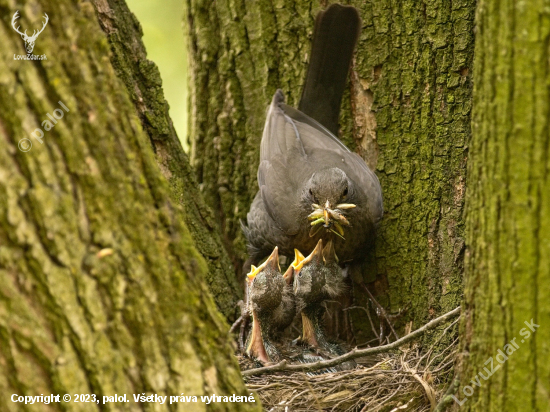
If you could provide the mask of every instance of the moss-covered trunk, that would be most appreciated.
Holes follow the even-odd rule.
[[[349,91],[344,98],[341,120],[341,138],[350,147],[360,153],[377,172],[382,184],[386,211],[373,259],[366,265],[362,279],[355,278],[356,282],[372,282],[383,304],[394,311],[409,306],[408,315],[416,328],[428,318],[459,305],[462,287],[465,169],[471,110],[474,0],[452,1],[378,0],[349,2],[360,9],[363,29],[352,71]],[[327,2],[295,1],[218,1],[188,0],[188,13],[190,46],[192,159],[205,198],[218,216],[226,241],[235,257],[244,260],[245,243],[238,224],[239,219],[244,219],[257,188],[256,177],[259,156],[258,152],[266,107],[277,87],[283,89],[289,103],[297,107],[307,64],[315,15]],[[363,290],[355,288],[356,303],[367,305]],[[358,310],[353,316],[356,327],[365,314]]]
[[[109,405],[68,402],[50,404],[51,410],[150,410],[153,405],[134,402],[132,394],[185,395],[246,393],[227,336],[227,327],[204,282],[209,267],[196,247],[186,223],[187,211],[174,200],[168,183],[159,170],[149,137],[145,132],[125,86],[110,61],[117,61],[91,2],[31,1],[20,7],[18,25],[29,32],[39,27],[43,13],[49,14],[49,23],[37,39],[34,54],[47,56],[47,60],[35,61],[15,60],[13,55],[25,54],[22,40],[9,24],[16,9],[12,2],[1,1],[2,18],[0,31],[0,237],[0,411],[24,410],[20,403],[13,403],[10,395],[94,394],[98,397],[126,394],[130,402]],[[215,403],[210,408],[222,410],[242,410],[243,404]],[[178,404],[177,410],[206,410],[204,403]],[[96,3],[100,12],[114,17],[105,2]],[[49,114],[58,118],[49,131],[45,126]],[[155,405],[155,410],[168,410],[168,403]],[[37,127],[43,131],[43,139],[37,139]],[[121,36],[125,25],[115,27]],[[153,104],[142,96],[142,104]]]
[[[142,34],[140,24],[129,10],[124,2],[113,0],[93,0],[101,26],[108,36],[111,49],[111,60],[116,73],[124,82],[141,122],[143,128],[149,137],[159,165],[164,176],[169,182],[173,202],[183,205],[185,222],[191,234],[196,248],[205,259],[208,266],[206,280],[220,310],[229,320],[234,320],[239,313],[236,302],[243,295],[235,277],[237,266],[232,262],[222,243],[218,225],[215,224],[211,209],[207,206],[202,197],[188,158],[183,150],[168,114],[168,106],[165,100],[158,68],[152,61],[147,60],[144,46],[141,40]],[[185,47],[183,42],[176,42],[172,47]]]
[[[463,368],[460,379],[462,385],[456,398],[465,403],[462,410],[483,411],[550,411],[550,225],[550,62],[549,58],[550,16],[547,1],[510,2],[501,0],[481,0],[476,17],[477,23],[473,131],[468,170],[466,289],[466,320],[463,326]]]

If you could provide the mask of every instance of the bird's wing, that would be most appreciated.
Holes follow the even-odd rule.
[[[301,212],[299,206],[299,201],[303,184],[303,179],[296,178],[305,174],[311,175],[313,172],[309,170],[306,164],[295,156],[290,156],[291,158],[284,158],[281,156],[276,156],[269,161],[265,160],[261,162],[258,171],[258,181],[260,189],[260,194],[267,212],[281,230],[288,235],[294,235],[300,230]]]
[[[283,103],[279,105],[286,115],[292,119],[299,133],[300,139],[309,162],[318,165],[317,167],[337,167],[343,170],[346,174],[367,197],[367,203],[370,215],[375,223],[381,220],[383,213],[383,203],[381,187],[377,176],[357,153],[351,152],[337,137],[315,120],[301,112]]]
[[[378,178],[374,172],[368,167],[363,159],[356,153],[351,153],[348,164],[349,170],[343,169],[350,178],[356,182],[359,182],[358,187],[363,188],[365,194],[367,192],[367,204],[370,216],[375,224],[377,224],[382,220],[383,214],[383,199],[381,186]]]
[[[260,148],[260,164],[258,170],[258,182],[263,203],[269,215],[286,234],[295,235],[300,230],[300,212],[299,201],[303,185],[314,171],[314,165],[310,163],[301,139],[301,124],[285,113],[284,106],[284,96],[279,89],[275,94],[268,111]]]

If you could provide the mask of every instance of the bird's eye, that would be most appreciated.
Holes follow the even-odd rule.
[[[314,202],[315,203],[319,203],[317,199],[313,193],[312,189],[309,189],[309,195],[310,195]]]
[[[343,198],[345,198],[348,194],[348,189],[347,186],[343,192],[342,197]]]

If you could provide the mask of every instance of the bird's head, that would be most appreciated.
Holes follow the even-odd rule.
[[[337,168],[327,168],[313,174],[306,184],[303,196],[306,202],[310,204],[313,210],[308,219],[312,227],[310,232],[310,236],[315,236],[322,227],[343,238],[344,234],[344,226],[349,226],[349,222],[345,216],[345,211],[357,207],[353,202],[355,195],[355,190],[353,183],[341,169]]]
[[[342,280],[341,270],[338,264],[338,259],[336,255],[333,242],[329,241],[323,248],[323,240],[320,238],[315,248],[309,256],[300,260],[294,271],[294,292],[298,302],[298,306],[302,308],[312,303],[318,303],[330,297],[338,296],[342,290],[341,278]]]
[[[321,238],[310,255],[300,261],[294,271],[294,291],[296,298],[297,296],[299,306],[303,306],[311,302],[321,299],[321,295],[325,280],[322,270],[322,266],[324,266],[323,257],[323,242]]]
[[[249,286],[250,300],[255,307],[259,310],[275,307],[279,304],[282,298],[283,287],[285,282],[280,272],[278,257],[278,249],[276,246],[272,253],[263,264],[257,267],[253,266],[247,276]]]

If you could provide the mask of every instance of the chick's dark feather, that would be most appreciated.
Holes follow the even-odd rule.
[[[263,265],[256,269],[257,272],[249,282],[248,293],[248,302],[253,321],[253,326],[247,341],[247,354],[264,362],[269,362],[279,360],[280,356],[278,349],[274,346],[273,341],[277,334],[291,323],[295,315],[295,305],[294,296],[290,286],[284,279],[278,268],[278,251],[276,247],[271,255]]]

